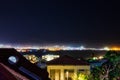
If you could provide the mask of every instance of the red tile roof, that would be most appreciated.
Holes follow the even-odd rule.
[[[0,80],[29,80],[29,79],[22,75],[13,70],[5,65],[1,63],[0,64]]]
[[[86,61],[74,59],[75,58],[65,55],[63,56],[62,56],[58,58],[51,61],[47,62],[47,65],[89,65]]]
[[[30,79],[28,80],[34,80],[35,78],[39,78],[43,80],[50,80],[48,77],[48,73],[46,69],[42,69],[40,68],[36,65],[31,63],[27,60],[26,61],[25,57],[21,56],[23,55],[21,54],[14,49],[9,48],[11,49],[5,48],[0,48],[0,64],[1,62],[0,66],[2,66],[1,70],[0,71],[0,76],[3,75],[4,70],[3,72],[2,69],[3,67],[5,71],[6,70],[6,72],[4,74],[4,76],[7,71],[8,72],[14,76],[16,76],[14,77],[18,79],[17,80],[22,80],[17,78],[21,78],[21,77],[23,78],[24,76],[29,79],[27,79],[23,79],[26,80]],[[11,56],[13,56],[17,58],[18,60],[17,62],[13,64],[8,60]],[[14,80],[16,79],[2,79],[5,80]],[[1,78],[0,80],[2,80]]]
[[[7,70],[1,65],[1,62],[0,65],[0,80],[16,80],[16,78]]]

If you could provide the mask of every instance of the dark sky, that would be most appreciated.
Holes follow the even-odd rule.
[[[61,44],[68,43],[66,44],[73,43],[78,44],[95,45],[99,45],[99,44],[103,45],[107,44],[108,45],[113,45],[111,44],[119,45],[120,43],[120,24],[119,3],[111,0],[53,0],[22,0],[2,0],[4,1],[0,1],[0,43],[21,44],[43,44],[50,43],[48,44],[59,43],[57,44],[63,43]]]

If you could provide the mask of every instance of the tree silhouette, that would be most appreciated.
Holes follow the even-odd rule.
[[[113,80],[113,78],[117,79],[120,75],[120,54],[114,51],[109,51],[105,54],[104,59],[107,61],[105,62],[99,67],[94,68],[92,72],[92,73],[94,77],[94,79],[99,80]]]

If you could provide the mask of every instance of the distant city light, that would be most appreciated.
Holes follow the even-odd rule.
[[[103,56],[99,56],[98,59],[103,59]]]
[[[32,63],[34,64],[35,63],[39,61],[39,58],[37,56],[33,55],[24,55],[24,57]]]
[[[117,50],[115,51],[120,50],[120,48],[118,47],[112,47],[111,50]]]
[[[81,50],[85,49],[85,47],[83,46],[81,46],[80,49]]]
[[[111,50],[107,47],[104,47],[104,50],[108,50],[106,51]]]
[[[12,46],[14,45],[8,45],[0,44],[0,48],[14,48],[19,52],[29,52],[28,48],[29,49],[34,49],[38,50],[41,49],[45,49],[50,51],[54,51],[65,50],[103,50],[107,51],[112,50],[120,50],[120,47],[109,47],[97,48],[93,48],[89,47],[87,48],[82,45],[82,46],[73,47],[75,46],[69,46],[61,45],[63,46],[57,45],[53,46],[55,45],[49,46],[50,45],[46,46],[34,46],[26,45],[28,46],[24,45],[26,46],[20,46],[16,45]]]
[[[48,55],[43,55],[42,58],[43,60],[50,61],[56,58],[57,58],[61,57],[58,55],[54,55],[46,54]]]
[[[98,58],[97,57],[93,57],[93,60],[97,60]]]

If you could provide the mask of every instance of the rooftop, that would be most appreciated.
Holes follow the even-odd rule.
[[[24,79],[20,79],[21,78],[24,78],[22,77],[26,78],[25,80],[27,80],[28,77],[28,79],[33,80],[37,80],[35,79],[40,80],[50,80],[48,77],[48,73],[46,69],[42,69],[38,67],[37,66],[37,65],[31,63],[27,60],[18,52],[14,49],[10,48],[9,49],[7,48],[0,48],[0,76],[4,76],[2,77],[0,77],[0,80],[18,80],[14,78],[19,77],[19,80],[23,80]],[[7,78],[11,77],[12,77],[11,79],[7,79]],[[11,76],[12,74],[13,76],[13,77]],[[6,78],[4,79],[2,78]]]
[[[12,69],[2,63],[0,63],[0,80],[17,80],[15,79],[20,80],[29,80],[29,79],[22,75],[18,73]]]
[[[62,56],[53,60],[47,62],[47,65],[89,65],[86,61],[74,59],[75,58],[65,55],[63,56]]]

